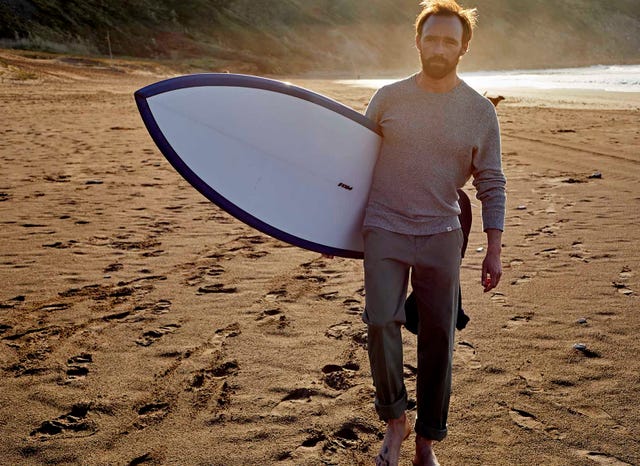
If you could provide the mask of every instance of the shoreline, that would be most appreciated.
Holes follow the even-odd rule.
[[[96,57],[81,57],[5,49],[0,49],[0,80],[27,83],[56,77],[56,72],[52,73],[52,66],[59,70],[60,79],[66,77],[73,79],[73,72],[80,78],[84,72],[98,76],[103,73],[107,75],[118,74],[137,74],[142,78],[149,76],[149,83],[181,74],[180,67],[175,68],[169,63],[161,61]],[[495,95],[500,94],[508,99],[500,105],[535,106],[544,106],[561,108],[590,109],[616,109],[635,110],[640,108],[640,92],[614,92],[602,90],[572,89],[542,89],[533,87],[505,88],[498,86],[487,86],[480,91]],[[353,74],[341,72],[317,72],[288,75],[264,75],[267,77],[297,84],[312,89],[315,85],[340,93],[339,86],[363,87],[371,96],[375,89],[370,87],[357,85],[358,81],[366,82],[368,78],[353,79]],[[374,79],[393,79],[401,74],[394,72],[384,72]],[[406,77],[413,74],[414,70],[405,72]]]

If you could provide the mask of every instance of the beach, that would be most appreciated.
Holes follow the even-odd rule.
[[[176,73],[164,65],[32,55],[0,50],[0,168],[1,261],[0,266],[0,456],[2,464],[372,465],[386,427],[376,417],[367,356],[362,264],[356,260],[326,257],[285,244],[253,230],[217,208],[180,177],[155,146],[140,119],[132,92]],[[479,281],[485,239],[471,181],[464,189],[472,197],[474,222],[461,274],[463,304],[472,321],[456,337],[448,437],[435,448],[442,465],[640,465],[640,312],[640,216],[640,100],[638,95],[518,90],[498,105],[508,197],[503,253],[504,275],[498,289],[483,295]],[[283,78],[363,111],[373,91],[328,80]],[[416,363],[415,337],[404,330],[406,385],[414,406]],[[401,464],[411,464],[414,435],[404,445]]]

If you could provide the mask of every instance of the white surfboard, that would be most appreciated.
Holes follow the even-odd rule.
[[[273,237],[306,249],[337,256],[361,258],[363,249],[361,229],[372,176],[381,140],[376,125],[359,113],[335,101],[308,90],[274,80],[251,76],[228,74],[202,74],[178,77],[150,85],[134,93],[136,101],[146,127],[162,153],[182,176],[212,202],[245,223]]]

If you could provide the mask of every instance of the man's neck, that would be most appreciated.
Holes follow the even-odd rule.
[[[416,81],[420,88],[428,92],[437,93],[446,93],[452,90],[460,83],[461,79],[458,77],[456,71],[440,79],[435,79],[428,76],[422,70],[417,74]]]

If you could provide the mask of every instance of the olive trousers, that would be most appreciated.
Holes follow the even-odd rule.
[[[401,327],[405,320],[404,306],[409,279],[418,302],[419,321],[417,350],[417,417],[415,427],[416,433],[430,440],[441,440],[446,436],[451,384],[452,361],[459,289],[459,279],[463,234],[460,229],[432,235],[420,236],[400,234],[368,226],[364,231],[364,261],[366,304],[363,319],[368,326],[368,352],[376,394],[374,407],[383,421],[399,418],[407,409],[407,392],[405,387]]]

